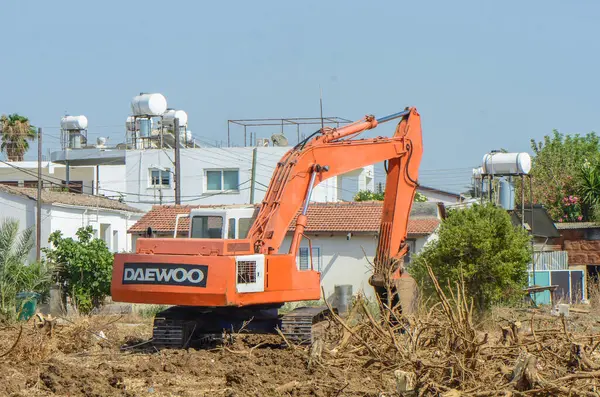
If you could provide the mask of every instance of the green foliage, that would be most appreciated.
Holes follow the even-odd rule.
[[[34,245],[32,229],[27,229],[19,234],[19,221],[11,219],[5,219],[0,226],[0,317],[5,320],[13,320],[17,313],[17,304],[16,295],[20,292],[37,292],[42,296],[42,300],[48,295],[52,277],[51,267],[44,263],[27,264],[27,258]]]
[[[597,207],[600,203],[600,164],[598,161],[594,161],[593,163],[586,159],[580,168],[577,188],[582,201],[590,207]]]
[[[369,190],[361,190],[355,195],[354,200],[358,202],[363,201],[384,201],[384,192],[379,193],[373,192]],[[426,196],[420,193],[421,192],[416,192],[414,202],[426,202],[427,200]]]
[[[29,149],[29,145],[28,141],[33,141],[37,136],[37,132],[35,127],[31,125],[28,118],[15,113],[7,116],[3,115],[0,119],[0,129],[2,138],[2,142],[0,149],[7,154],[8,161],[23,161],[24,154]]]
[[[363,201],[383,201],[384,197],[384,193],[383,192],[379,193],[373,192],[369,190],[360,190],[354,197],[354,201],[360,202]]]
[[[552,136],[545,136],[543,141],[537,142],[531,139],[531,146],[534,153],[531,172],[533,179],[534,202],[543,204],[552,218],[557,221],[561,219],[565,220],[565,215],[572,219],[571,208],[566,208],[564,198],[571,196],[578,197],[582,166],[586,160],[597,162],[600,146],[600,138],[594,133],[589,133],[585,136],[575,135],[564,135],[554,130]],[[587,208],[581,208],[582,221],[586,219]],[[518,182],[516,198],[520,198],[521,186]]]
[[[527,266],[531,259],[530,242],[527,232],[521,228],[513,225],[507,212],[501,208],[488,204],[475,206],[460,210],[450,210],[447,217],[440,226],[438,238],[425,246],[409,267],[409,273],[415,278],[426,298],[435,294],[427,272],[426,265],[430,265],[441,286],[449,293],[448,287],[454,288],[456,282],[463,280],[468,296],[473,298],[476,307],[481,312],[498,303],[510,301],[522,296],[520,290],[527,284]]]
[[[67,294],[76,304],[79,311],[86,314],[101,304],[105,297],[109,295],[112,275],[113,256],[102,239],[92,238],[93,228],[90,226],[79,229],[76,234],[79,241],[69,238],[63,238],[60,230],[50,234],[49,241],[52,245],[52,249],[44,249],[47,258],[55,264],[59,270],[59,279],[64,286]]]
[[[414,202],[425,202],[427,201],[427,197],[421,193],[420,192],[416,192],[415,195]]]

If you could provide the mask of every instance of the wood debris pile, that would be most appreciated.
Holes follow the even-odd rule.
[[[403,396],[438,395],[449,397],[464,396],[553,396],[557,395],[582,396],[600,396],[600,334],[576,331],[565,317],[537,318],[530,313],[526,321],[501,321],[494,330],[485,332],[473,321],[473,307],[460,284],[448,297],[443,291],[430,269],[431,279],[436,288],[439,302],[425,312],[418,315],[402,316],[397,309],[385,307],[386,312],[376,319],[363,300],[359,299],[345,319],[332,313],[332,323],[337,332],[330,332],[324,342],[313,344],[313,354],[309,354],[311,363],[315,361],[314,350],[323,351],[319,356],[321,365],[343,366],[358,365],[371,369],[377,368],[383,373],[394,374],[398,394]]]

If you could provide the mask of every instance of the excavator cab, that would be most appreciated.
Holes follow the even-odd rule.
[[[237,208],[225,207],[202,208],[192,209],[190,213],[180,214],[176,215],[176,222],[173,237],[177,239],[180,229],[179,225],[182,218],[186,218],[190,219],[190,226],[188,231],[187,238],[200,239],[220,239],[225,240],[246,239],[249,231],[256,217],[257,209],[253,206],[245,206]]]

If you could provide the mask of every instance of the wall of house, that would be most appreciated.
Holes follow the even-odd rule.
[[[238,148],[219,148],[181,149],[181,158],[182,204],[245,204],[250,202],[250,185],[253,151],[253,147],[240,147]],[[126,167],[125,172],[127,199],[129,204],[143,210],[148,210],[155,204],[174,204],[173,161],[174,151],[162,150],[129,150],[126,154]],[[255,202],[259,202],[263,198],[275,167],[280,158],[288,151],[290,147],[258,147],[257,155]],[[208,191],[206,171],[239,170],[238,191]],[[313,190],[312,201],[339,201],[338,188],[339,178],[329,178]],[[153,186],[151,182],[151,168],[168,168],[171,176],[169,184],[164,186]],[[348,184],[347,180],[355,180],[355,186],[373,186],[372,178],[367,182],[368,171],[360,172],[342,175],[342,183]],[[346,198],[350,199],[356,192],[353,186],[343,190]]]
[[[569,263],[569,267],[576,265],[600,265],[600,228],[590,228],[586,229],[559,229],[561,236],[558,238],[550,240],[547,244],[552,244],[568,252]]]
[[[91,208],[87,210],[80,207],[53,205],[51,213],[51,233],[59,229],[65,237],[75,237],[77,231],[80,227],[93,226],[95,237],[99,238],[105,241],[108,247],[111,252],[131,252],[133,247],[131,235],[126,232],[141,216],[137,214],[106,210],[98,210]]]
[[[142,214],[131,214],[115,211],[101,210],[97,213],[92,209],[87,211],[83,208],[79,207],[42,204],[41,247],[45,248],[50,246],[48,239],[51,233],[60,229],[64,237],[71,237],[76,238],[76,232],[78,228],[90,224],[97,230],[102,230],[102,224],[107,232],[104,236],[97,235],[105,238],[109,247],[113,252],[122,251],[132,251],[131,235],[126,232],[140,218]],[[35,201],[27,198],[2,192],[0,192],[0,212],[6,216],[0,217],[0,222],[8,217],[19,221],[20,232],[30,227],[35,232],[37,214]],[[35,260],[35,250],[32,250],[29,256],[30,261]],[[116,232],[115,236],[111,232]]]
[[[0,212],[3,216],[0,216],[0,223],[10,218],[19,221],[19,233],[29,228],[34,232],[33,237],[35,241],[36,221],[37,216],[36,207],[36,203],[28,198],[12,195],[4,192],[0,192]],[[42,205],[42,221],[41,225],[42,233],[41,248],[49,247],[48,239],[50,228],[50,208],[46,205]],[[29,254],[29,261],[34,261],[36,257],[35,248]]]
[[[308,234],[312,244],[313,250],[318,247],[320,251],[321,286],[324,288],[327,298],[333,294],[336,285],[352,285],[353,295],[361,292],[369,299],[375,298],[374,291],[368,281],[372,273],[369,263],[373,261],[377,245],[377,238],[375,234],[354,234],[349,241],[346,234],[333,234]],[[409,236],[415,240],[415,253],[419,252],[428,241],[436,237],[432,236]],[[282,253],[288,251],[291,241],[291,235],[287,235],[281,249]],[[300,247],[309,247],[308,241],[304,238]],[[313,258],[313,264],[317,266],[317,259]]]

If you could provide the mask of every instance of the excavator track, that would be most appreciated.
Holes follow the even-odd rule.
[[[324,320],[329,312],[328,306],[321,306],[319,307],[303,307],[297,308],[286,314],[281,318],[281,330],[285,338],[291,343],[304,344],[312,344],[319,335],[315,329],[315,325]]]
[[[259,334],[275,334],[278,326],[288,342],[296,344],[312,344],[319,335],[315,325],[326,319],[329,309],[325,306],[319,307],[305,307],[297,308],[281,316],[277,315],[276,310],[260,308],[253,310],[223,310],[208,308],[197,308],[173,307],[157,314],[154,320],[152,342],[155,347],[161,349],[183,349],[191,347],[200,348],[223,342],[241,329],[245,332]]]
[[[156,348],[201,348],[231,339],[232,335],[243,330],[248,333],[263,334],[273,333],[280,323],[277,313],[277,308],[267,307],[229,308],[197,307],[190,307],[174,306],[157,314],[154,319],[152,343]]]

